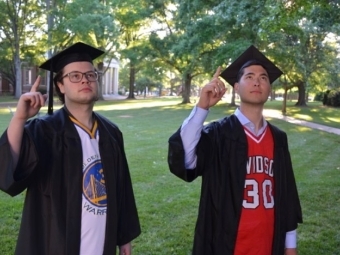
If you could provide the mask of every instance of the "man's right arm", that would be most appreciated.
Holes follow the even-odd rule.
[[[209,111],[196,106],[192,111],[188,118],[182,124],[180,133],[185,153],[185,167],[188,169],[193,169],[196,167],[196,163],[197,157],[195,152],[196,147],[199,140],[201,136],[201,132],[203,127],[203,124],[207,116]]]
[[[197,158],[195,153],[195,149],[201,135],[201,131],[203,127],[203,124],[208,114],[209,109],[220,101],[222,97],[226,91],[224,84],[219,78],[221,67],[218,67],[211,81],[202,88],[199,100],[196,106],[193,110],[188,118],[183,122],[180,135],[182,140],[185,153],[185,165],[187,169],[191,169],[195,168]]]
[[[169,145],[168,160],[170,171],[180,178],[189,182],[195,179],[200,174],[195,171],[186,171],[189,169],[196,169],[196,163],[197,159],[196,152],[196,147],[200,139],[204,121],[210,108],[220,101],[226,90],[223,82],[219,79],[220,67],[218,67],[211,81],[202,88],[200,95],[199,101],[188,118],[183,123],[180,130],[179,130],[169,138]]]
[[[13,161],[14,168],[16,167],[18,162],[20,151],[23,134],[24,126],[26,122],[26,120],[20,119],[13,116],[8,127],[7,132],[8,140]]]
[[[38,113],[40,109],[45,103],[47,95],[43,95],[39,92],[37,92],[40,82],[40,75],[37,79],[31,88],[30,92],[24,94],[20,97],[18,102],[16,111],[13,116],[8,127],[7,131],[7,135],[13,160],[14,169],[17,165],[20,153],[21,146],[24,129],[25,124],[28,119],[34,116]]]

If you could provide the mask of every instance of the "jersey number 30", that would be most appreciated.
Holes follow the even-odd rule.
[[[244,208],[253,209],[257,208],[260,204],[260,196],[262,196],[263,206],[268,209],[273,208],[274,206],[274,198],[272,194],[272,184],[271,180],[264,180],[262,183],[262,191],[263,192],[259,191],[259,185],[261,185],[256,180],[252,179],[249,179],[245,181],[245,192],[246,190],[245,198],[243,201],[243,206]]]

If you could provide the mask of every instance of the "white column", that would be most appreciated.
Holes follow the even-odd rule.
[[[118,77],[119,75],[118,68],[114,68],[114,79],[113,83],[114,87],[114,94],[118,95]]]
[[[113,94],[113,77],[114,67],[110,68],[110,94]]]
[[[105,94],[109,94],[118,95],[118,76],[119,62],[115,60],[112,60],[109,66],[104,64],[106,68],[108,68],[103,78],[103,93]]]

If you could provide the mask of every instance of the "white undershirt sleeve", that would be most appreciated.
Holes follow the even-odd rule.
[[[286,233],[285,247],[288,248],[296,248],[297,246],[297,231],[295,228],[295,230],[287,232]]]
[[[188,169],[192,169],[196,167],[196,163],[197,157],[195,153],[195,149],[198,142],[200,138],[204,122],[209,112],[210,111],[195,106],[192,111],[188,118],[185,119],[181,127],[180,133],[182,140],[185,153],[185,167]]]

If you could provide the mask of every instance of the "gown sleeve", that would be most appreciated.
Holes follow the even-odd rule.
[[[38,159],[35,147],[27,132],[25,130],[24,132],[20,154],[17,166],[14,170],[13,161],[11,153],[7,133],[7,129],[3,134],[0,139],[0,189],[6,193],[12,196],[16,196],[26,189],[30,181],[33,177],[32,173],[33,173],[38,161]]]
[[[212,163],[213,157],[210,156],[215,153],[215,148],[214,144],[219,143],[219,133],[217,130],[220,125],[216,121],[208,125],[203,127],[200,138],[196,147],[195,152],[197,156],[197,160],[196,165],[193,169],[187,169],[185,165],[185,152],[182,139],[180,133],[182,129],[178,129],[169,139],[168,158],[168,163],[170,171],[175,175],[185,181],[190,182],[194,180],[198,177],[203,175],[203,172],[207,170]]]
[[[302,223],[303,222],[302,215],[302,211],[299,197],[295,178],[293,170],[291,158],[288,146],[287,136],[286,135],[284,136],[286,147],[285,145],[285,150],[286,160],[285,158],[286,166],[287,183],[286,181],[287,201],[291,202],[290,203],[288,210],[287,225],[287,232],[290,231],[294,230],[298,227],[298,223]]]
[[[106,234],[106,240],[111,240],[116,239],[116,245],[120,246],[128,243],[140,235],[141,231],[138,214],[133,189],[131,177],[127,160],[124,147],[123,135],[119,129],[112,124],[102,121],[103,125],[99,131],[100,135],[99,146],[104,169],[106,169],[105,174],[108,200],[107,211],[108,209],[107,226],[113,225],[117,226],[117,231],[112,232],[112,227]],[[107,126],[107,131],[102,127]],[[109,247],[112,242],[107,244]],[[115,158],[111,156],[115,154]],[[114,210],[117,213],[113,213]]]
[[[120,141],[120,146],[122,153],[122,161],[123,165],[124,173],[122,174],[121,189],[123,195],[120,203],[121,207],[121,211],[118,222],[119,222],[118,227],[118,234],[117,245],[121,246],[130,242],[134,239],[140,235],[141,231],[139,220],[138,213],[134,196],[131,177],[125,152],[123,140],[122,135]]]

